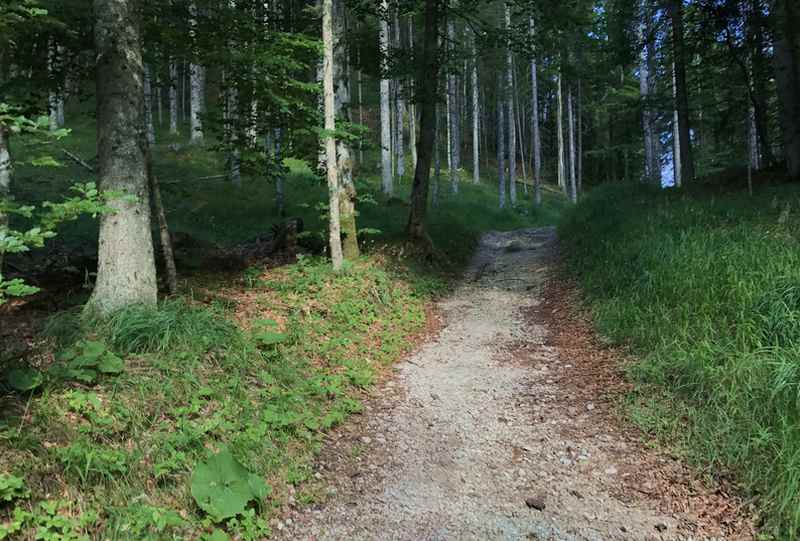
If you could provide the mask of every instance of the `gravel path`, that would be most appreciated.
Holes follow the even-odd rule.
[[[329,496],[316,506],[294,509],[276,527],[277,538],[319,540],[439,540],[530,539],[583,540],[710,539],[708,535],[689,537],[686,527],[694,517],[664,512],[650,499],[620,497],[614,489],[624,468],[629,440],[613,430],[600,429],[583,440],[566,437],[564,429],[578,420],[591,424],[593,404],[555,408],[551,399],[559,390],[553,366],[570,363],[546,342],[546,324],[526,316],[538,305],[556,241],[552,228],[486,234],[462,285],[441,306],[444,321],[440,335],[399,366],[397,375],[385,384],[357,424],[332,438],[316,478]],[[521,362],[519,351],[527,352]]]

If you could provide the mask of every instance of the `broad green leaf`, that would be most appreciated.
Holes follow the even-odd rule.
[[[102,373],[107,374],[118,374],[122,372],[124,368],[124,360],[110,352],[108,352],[104,355],[103,355],[97,365],[97,369]]]
[[[41,373],[33,368],[26,367],[11,370],[8,374],[6,379],[9,386],[16,391],[23,392],[30,391],[40,386],[43,381],[43,377]]]
[[[250,501],[259,498],[268,493],[269,487],[262,481],[255,481],[252,474],[245,469],[228,450],[224,449],[218,453],[209,457],[207,461],[197,466],[192,476],[191,483],[191,494],[200,508],[210,515],[213,520],[217,522],[233,517],[243,512]]]

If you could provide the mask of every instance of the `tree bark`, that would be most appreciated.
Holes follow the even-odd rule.
[[[394,191],[394,180],[392,164],[392,145],[390,95],[390,82],[387,78],[389,46],[389,32],[388,23],[385,18],[388,14],[388,0],[382,0],[381,5],[383,13],[379,23],[379,42],[381,58],[380,103],[382,174],[382,192],[387,195],[392,195]]]
[[[174,135],[178,135],[178,68],[173,60],[169,65],[169,101],[170,123],[170,134]]]
[[[147,171],[152,205],[156,215],[159,231],[159,238],[165,267],[167,290],[170,295],[175,295],[177,292],[177,274],[171,237],[161,195],[160,188],[158,180],[153,171],[151,154],[148,150],[147,158]]]
[[[476,34],[472,35],[472,67],[471,74],[472,108],[472,128],[473,134],[472,138],[473,154],[473,183],[480,184],[480,103],[477,48],[476,39]]]
[[[189,67],[190,83],[190,128],[191,132],[190,139],[193,143],[198,143],[204,140],[202,116],[205,110],[205,96],[206,76],[205,69],[201,64],[191,63]],[[196,22],[197,10],[195,3],[191,2],[189,7],[191,19],[189,23],[190,31],[190,36],[194,50],[195,55],[197,55],[196,34],[197,20]]]
[[[790,177],[800,181],[800,9],[794,0],[775,0],[773,16],[776,24],[774,50],[775,75],[780,105],[784,148],[784,156]]]
[[[146,136],[148,144],[151,146],[155,145],[156,141],[155,131],[153,119],[153,109],[152,107],[153,99],[151,71],[149,65],[144,64],[144,79],[143,83],[144,87],[144,108],[145,116]]]
[[[670,0],[669,7],[669,12],[672,25],[672,45],[674,61],[674,86],[675,108],[677,120],[677,134],[679,138],[679,152],[677,156],[680,163],[681,177],[681,182],[691,182],[695,175],[692,154],[688,95],[686,79],[685,49],[683,23],[683,0]]]
[[[654,72],[653,63],[655,53],[652,35],[652,23],[653,15],[649,0],[642,0],[641,7],[640,37],[641,45],[639,66],[640,78],[640,95],[642,106],[642,119],[644,154],[645,161],[642,181],[651,184],[660,183],[660,170],[657,152],[655,117],[650,101],[653,88],[651,76]]]
[[[360,254],[357,235],[356,210],[357,193],[353,177],[353,163],[352,152],[349,142],[340,139],[337,143],[337,167],[339,176],[340,192],[340,219],[342,238],[343,257],[348,260],[356,259]],[[334,58],[333,70],[334,84],[335,117],[350,122],[351,108],[351,98],[349,74],[349,53],[346,40],[347,32],[347,16],[345,0],[334,0],[333,11],[333,36]]]
[[[448,110],[449,149],[450,175],[452,193],[458,193],[459,189],[460,151],[460,129],[458,99],[458,79],[456,74],[448,70],[447,81]],[[448,46],[450,49],[452,60],[455,44],[455,25],[451,16],[447,22]]]
[[[682,145],[680,129],[680,122],[678,108],[674,104],[673,110],[673,154],[672,158],[673,164],[673,183],[675,187],[681,187],[683,183],[683,164],[681,159],[682,151],[681,149]],[[673,94],[674,103],[677,104],[677,95],[676,72],[675,63],[673,62],[672,70]]]
[[[558,163],[558,182],[565,195],[569,196],[569,193],[566,179],[565,160],[565,150],[563,120],[564,113],[563,106],[563,84],[560,68],[557,77],[557,117],[556,121],[557,141]]]
[[[506,55],[504,100],[507,105],[507,112],[506,125],[502,127],[507,131],[508,137],[508,149],[509,193],[511,205],[515,205],[517,200],[516,185],[517,151],[516,131],[515,122],[515,110],[513,96],[514,81],[513,70],[513,53],[511,47],[510,37],[506,45]],[[511,10],[510,5],[507,1],[505,4],[505,28],[507,32],[511,33]]]
[[[416,104],[412,101],[408,106],[409,124],[409,145],[411,153],[412,163],[412,169],[416,171],[416,165],[418,160],[417,149],[417,109]],[[415,55],[414,32],[414,21],[413,16],[409,16],[408,30],[409,38],[409,50],[412,56]]]
[[[405,125],[406,103],[405,105],[403,82],[401,78],[395,80],[396,95],[395,100],[396,117],[395,130],[395,144],[396,168],[398,179],[402,179],[405,175]],[[393,10],[393,23],[395,38],[395,48],[398,54],[402,54],[403,45],[402,40],[402,29],[400,23],[397,6]]]
[[[48,98],[49,112],[49,128],[52,133],[63,127],[64,105],[62,82],[58,80],[59,69],[61,60],[62,47],[56,46],[55,42],[51,40],[48,46],[48,70],[50,89]]]
[[[503,93],[505,85],[504,76],[498,73],[497,122],[497,152],[498,172],[499,194],[499,208],[506,208],[506,177],[505,173],[506,167],[506,140],[507,132],[505,128],[506,124],[506,102]]]
[[[341,198],[338,175],[337,145],[334,133],[336,128],[335,113],[334,68],[334,42],[332,26],[333,16],[333,0],[323,0],[323,21],[322,28],[324,53],[323,64],[323,91],[326,138],[326,163],[329,198],[329,246],[333,269],[338,272],[343,267],[343,255],[340,225],[340,202]]]
[[[541,205],[542,196],[541,161],[541,141],[539,115],[538,82],[538,71],[536,53],[531,55],[531,71],[532,107],[531,123],[532,133],[532,149],[534,188],[534,199],[537,206]],[[529,17],[529,26],[531,41],[535,43],[535,22],[533,16]]]
[[[574,100],[572,86],[569,86],[567,93],[567,110],[568,124],[569,146],[569,170],[570,192],[570,198],[573,203],[577,203],[578,194],[577,189],[576,162],[576,146],[575,127]]]
[[[0,124],[0,202],[11,198],[11,185],[13,169],[9,146],[9,135],[4,125]],[[9,216],[0,209],[0,232],[7,230],[9,226]],[[0,281],[2,281],[2,275],[4,259],[4,254],[0,251]]]
[[[425,0],[425,24],[422,59],[418,63],[419,69],[415,83],[415,94],[420,105],[420,138],[417,149],[418,159],[411,195],[410,213],[407,228],[409,235],[413,240],[430,242],[426,232],[426,220],[432,153],[436,129],[436,115],[437,85],[427,84],[431,81],[438,81],[439,68],[437,38],[441,11],[440,0]]]
[[[116,212],[102,216],[100,222],[97,281],[87,307],[104,315],[134,304],[156,305],[157,286],[151,227],[146,156],[147,143],[144,131],[143,80],[144,76],[136,4],[133,0],[94,0],[97,63],[96,70],[98,172],[101,190],[125,193],[128,197],[114,199],[108,203]]]

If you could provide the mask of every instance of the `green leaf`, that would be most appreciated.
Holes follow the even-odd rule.
[[[252,493],[256,500],[260,501],[270,495],[271,491],[271,487],[258,475],[251,473],[248,477],[248,483],[252,492]]]
[[[102,373],[107,374],[118,374],[122,372],[124,368],[124,363],[123,359],[108,351],[101,359],[96,368]]]
[[[31,160],[30,164],[35,167],[60,167],[64,165],[59,162],[51,156],[43,156],[38,158]]]
[[[230,538],[228,534],[222,530],[216,528],[210,535],[203,537],[208,541],[230,541]]]
[[[43,377],[40,371],[27,367],[25,368],[18,368],[10,371],[7,376],[7,384],[13,389],[20,392],[25,392],[30,391],[40,386],[43,381]]]
[[[191,493],[199,507],[208,514],[216,523],[242,513],[250,501],[268,494],[269,488],[262,480],[256,481],[253,475],[244,468],[226,448],[196,467],[191,480]]]

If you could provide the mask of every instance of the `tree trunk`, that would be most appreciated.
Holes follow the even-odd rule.
[[[502,127],[507,131],[508,137],[508,151],[509,193],[511,205],[515,205],[517,200],[516,187],[517,149],[515,118],[515,110],[513,96],[514,79],[513,74],[513,55],[510,40],[506,45],[506,55],[504,99],[507,105],[507,113],[506,124]],[[511,12],[510,5],[507,1],[505,4],[505,28],[507,32],[511,32]]]
[[[152,106],[153,100],[151,71],[149,65],[144,64],[144,78],[143,82],[144,90],[144,108],[145,116],[146,136],[148,144],[151,146],[155,145],[156,141],[155,130],[153,120],[153,111]]]
[[[506,178],[505,174],[506,164],[506,140],[507,132],[505,128],[506,124],[506,103],[503,90],[505,86],[504,77],[503,75],[498,74],[497,121],[497,152],[498,172],[499,194],[499,208],[505,208],[506,204]]]
[[[405,134],[404,130],[406,109],[404,97],[403,81],[399,78],[395,80],[396,92],[395,106],[396,110],[395,136],[396,168],[398,179],[402,179],[405,175]],[[402,42],[402,30],[400,24],[397,8],[395,6],[393,24],[395,36],[395,44],[397,54],[402,54],[403,45]]]
[[[153,171],[152,164],[152,158],[148,150],[147,158],[147,171],[152,205],[156,215],[159,231],[159,238],[165,267],[167,288],[169,294],[174,296],[177,292],[177,274],[171,237],[161,195],[160,188],[158,180]]]
[[[691,182],[695,176],[691,145],[691,135],[689,121],[689,106],[686,79],[685,55],[683,23],[683,0],[670,0],[669,7],[669,12],[672,25],[672,45],[674,61],[674,85],[675,107],[678,124],[677,131],[679,138],[679,151],[678,158],[680,162],[681,176],[681,182]]]
[[[387,195],[392,195],[394,191],[394,182],[392,164],[392,144],[390,94],[390,82],[387,78],[389,46],[389,33],[388,22],[382,17],[379,22],[379,40],[381,59],[380,104],[382,175],[382,192]],[[382,0],[381,6],[385,15],[388,10],[388,0]]]
[[[538,74],[536,54],[534,53],[531,58],[531,70],[532,106],[531,124],[532,132],[532,149],[534,188],[534,193],[535,205],[540,206],[542,197],[541,160],[541,141],[539,115],[538,84]],[[533,15],[529,19],[529,26],[531,41],[535,43],[535,25]]]
[[[332,263],[334,271],[339,271],[343,264],[343,256],[340,225],[340,192],[337,167],[337,145],[334,133],[336,128],[335,113],[334,68],[334,42],[332,26],[333,14],[333,0],[323,0],[323,22],[322,27],[324,54],[323,63],[323,95],[324,101],[326,163],[329,198],[329,244]]]
[[[477,48],[475,33],[472,38],[472,67],[471,74],[472,108],[472,119],[473,123],[472,128],[473,133],[472,137],[473,155],[473,180],[475,184],[480,184],[480,103]]]
[[[460,148],[460,129],[458,99],[458,79],[455,73],[449,71],[447,77],[448,119],[449,143],[449,168],[452,192],[457,194],[459,190]],[[451,16],[447,23],[447,27],[448,41],[450,49],[450,57],[453,58],[453,49],[455,45],[455,25]]]
[[[278,216],[285,217],[286,213],[285,208],[285,180],[283,170],[278,170],[280,171],[276,180],[276,208]],[[280,128],[275,129],[274,142],[274,159],[277,164],[281,165],[282,159],[282,142],[283,130]]]
[[[412,169],[416,171],[416,165],[418,160],[417,149],[417,109],[416,104],[412,101],[409,106],[408,112],[409,116],[409,145],[411,153],[412,163]],[[415,55],[414,34],[414,24],[413,16],[409,16],[408,32],[409,36],[409,50],[412,55]]]
[[[157,286],[151,227],[144,127],[143,80],[144,74],[138,29],[136,2],[132,0],[94,0],[95,17],[97,121],[98,175],[101,189],[131,195],[108,202],[115,212],[101,217],[100,223],[97,280],[88,307],[104,316],[132,304],[156,305]]]
[[[681,187],[683,183],[683,164],[681,158],[682,153],[681,149],[682,145],[681,139],[680,128],[679,114],[677,106],[673,106],[673,154],[672,158],[673,164],[673,183],[675,187]],[[673,62],[672,70],[673,92],[673,96],[674,104],[677,104],[677,91],[675,63]]]
[[[170,122],[170,135],[178,135],[178,68],[173,60],[169,65],[169,100]]]
[[[563,120],[564,113],[563,106],[563,86],[560,68],[557,77],[557,117],[556,121],[557,141],[558,163],[558,182],[565,195],[569,196],[568,185],[567,187],[565,164],[565,152]]]
[[[434,179],[432,189],[431,201],[434,208],[438,206],[439,198],[439,187],[441,176],[442,162],[441,155],[442,139],[441,135],[442,131],[441,126],[442,122],[441,118],[442,116],[437,104],[436,111],[436,126],[434,138],[435,150]]]
[[[337,145],[337,168],[339,176],[340,192],[340,222],[343,239],[343,257],[349,261],[358,258],[360,254],[358,243],[356,216],[356,209],[357,193],[353,177],[353,165],[352,152],[348,140],[338,140]],[[333,15],[333,31],[334,65],[333,63],[335,117],[349,122],[351,113],[351,99],[349,75],[349,52],[346,39],[347,33],[347,16],[345,0],[334,0]]]
[[[643,0],[641,7],[640,40],[642,44],[640,54],[639,70],[640,74],[640,94],[642,105],[642,117],[644,156],[645,157],[643,182],[653,184],[660,183],[660,170],[657,152],[655,117],[650,101],[653,87],[650,75],[654,73],[653,62],[655,54],[652,36],[652,26],[653,14],[649,4],[650,0]]]
[[[52,39],[48,46],[48,70],[50,90],[48,99],[49,111],[49,128],[52,133],[63,127],[63,118],[64,102],[62,84],[58,79],[59,69],[61,60],[60,55],[62,48],[57,46]]]
[[[569,170],[570,192],[570,198],[573,203],[577,203],[578,194],[577,189],[576,164],[576,147],[575,126],[574,103],[573,91],[571,86],[568,86],[567,97],[567,110],[568,124],[569,146]]]
[[[190,127],[191,133],[190,138],[191,142],[196,143],[202,142],[204,138],[202,116],[205,111],[205,95],[206,77],[205,68],[198,64],[192,63],[189,68],[190,76]],[[190,32],[190,36],[193,47],[197,47],[196,43],[197,11],[195,3],[191,2],[189,8],[191,18],[189,22]]]
[[[437,38],[440,14],[439,0],[425,0],[425,25],[422,56],[415,86],[415,94],[421,109],[420,124],[420,138],[417,149],[418,160],[412,187],[409,219],[407,227],[408,234],[412,239],[430,242],[426,232],[426,217],[428,200],[429,182],[433,146],[436,129],[436,115],[437,85],[428,84],[429,81],[438,81],[439,68]]]
[[[800,181],[800,9],[794,0],[775,0],[774,19],[776,23],[774,51],[775,75],[780,105],[784,147],[784,156],[790,177]]]
[[[4,125],[0,124],[0,203],[11,198],[11,183],[13,171],[9,145],[9,135]],[[0,232],[6,231],[9,226],[9,216],[0,208]],[[0,281],[2,281],[2,275],[4,259],[4,253],[0,250]]]

